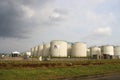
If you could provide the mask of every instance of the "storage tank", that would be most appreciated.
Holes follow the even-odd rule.
[[[38,46],[35,46],[34,49],[34,56],[37,57],[38,57]]]
[[[87,57],[87,48],[85,43],[83,43],[77,42],[73,44],[72,47],[72,52],[71,57]]]
[[[31,52],[25,52],[24,55],[24,59],[29,59],[30,55],[31,57]]]
[[[90,47],[90,52],[91,56],[96,55],[100,55],[101,53],[101,49],[99,47],[95,46],[94,47]]]
[[[90,49],[88,47],[87,52],[87,57],[88,57],[92,56],[90,54]]]
[[[43,54],[43,45],[39,45],[38,48],[38,56],[42,56]]]
[[[26,52],[25,55],[30,56],[31,56],[31,52]]]
[[[34,48],[30,48],[32,49],[30,50],[31,52],[32,57],[34,54]]]
[[[54,57],[67,57],[67,42],[60,40],[54,40],[52,41],[51,42],[51,56]]]
[[[120,56],[120,46],[115,46],[114,49],[114,55],[116,56]]]
[[[114,55],[114,50],[113,46],[109,45],[104,45],[106,46],[101,46],[101,53],[103,54]]]
[[[46,57],[50,56],[50,43],[46,43],[48,44],[43,44],[43,55],[41,56]]]
[[[71,55],[72,49],[72,45],[73,44],[69,43],[67,45],[67,54],[69,58]]]

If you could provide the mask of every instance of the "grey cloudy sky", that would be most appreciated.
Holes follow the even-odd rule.
[[[120,5],[120,0],[0,0],[0,52],[9,52],[14,51],[16,50],[21,52],[24,51],[28,50],[32,47],[43,43],[44,42],[49,42],[52,40],[64,40],[70,42],[85,42],[89,45],[87,46],[98,45],[108,44],[115,45],[120,45],[120,35],[119,37],[120,30]]]

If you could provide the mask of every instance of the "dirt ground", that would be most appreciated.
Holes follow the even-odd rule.
[[[60,79],[63,80],[120,80],[120,73],[114,73],[112,74],[108,74],[102,75],[88,76],[78,77],[74,77],[70,79]]]
[[[103,76],[99,76],[94,78],[84,79],[82,80],[120,80],[120,74],[113,74],[115,75],[111,75],[107,76],[109,75]]]

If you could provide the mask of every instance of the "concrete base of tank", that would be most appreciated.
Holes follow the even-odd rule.
[[[113,55],[112,56],[111,54],[110,59],[117,59],[117,57]]]
[[[116,55],[115,58],[116,59],[120,59],[120,55]]]
[[[102,57],[102,59],[117,59],[117,57],[113,55],[105,54],[103,54]]]
[[[93,54],[92,59],[102,59],[102,56],[100,55],[94,55]]]

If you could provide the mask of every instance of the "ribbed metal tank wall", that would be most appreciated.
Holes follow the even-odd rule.
[[[59,40],[54,40],[52,41],[51,42],[51,56],[54,57],[67,57],[67,42]]]
[[[120,56],[120,46],[115,46],[114,49],[114,55],[116,56]]]
[[[114,47],[109,45],[104,45],[106,46],[101,46],[101,53],[104,54],[114,55]]]
[[[43,45],[39,45],[38,48],[38,56],[42,56],[43,54]]]
[[[72,52],[71,57],[87,57],[87,47],[85,43],[83,43],[77,42],[73,44],[72,47]]]
[[[99,47],[95,46],[96,47],[90,47],[90,52],[91,56],[96,55],[100,55],[101,53],[101,49]]]
[[[71,56],[72,49],[72,45],[73,44],[69,43],[67,45],[67,55],[70,56]]]
[[[43,55],[41,55],[45,57],[50,56],[50,43],[46,44],[44,44],[43,47]]]

